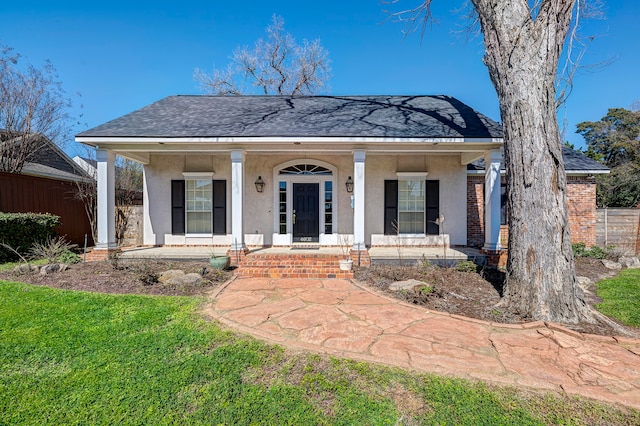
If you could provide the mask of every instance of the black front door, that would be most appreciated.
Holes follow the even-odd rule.
[[[319,183],[293,183],[293,242],[319,242]]]

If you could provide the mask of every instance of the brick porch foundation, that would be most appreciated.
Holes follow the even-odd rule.
[[[354,267],[368,267],[371,265],[371,261],[370,256],[368,250],[350,250],[350,258],[352,259]]]
[[[507,263],[508,249],[496,250],[487,250],[483,249],[479,252],[487,256],[487,265],[501,268],[505,268]]]
[[[233,266],[238,266],[242,264],[246,261],[246,258],[249,252],[249,250],[247,249],[235,250],[228,249],[227,254],[230,258],[230,265]]]
[[[101,261],[108,260],[109,256],[120,251],[119,249],[100,249],[94,248],[94,249],[86,253],[86,261]]]

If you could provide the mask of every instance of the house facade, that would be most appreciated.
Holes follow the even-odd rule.
[[[77,135],[76,140],[97,149],[99,227],[97,250],[115,249],[113,223],[115,153],[144,164],[144,244],[151,246],[226,246],[233,252],[244,252],[252,247],[306,245],[332,246],[349,244],[354,251],[366,252],[368,247],[396,245],[399,237],[404,245],[427,246],[456,246],[479,245],[487,251],[501,250],[501,214],[502,126],[454,98],[443,96],[305,96],[299,97],[261,96],[172,96]],[[482,190],[473,202],[469,198],[470,190],[479,184]],[[473,231],[473,211],[478,211],[479,230]]]

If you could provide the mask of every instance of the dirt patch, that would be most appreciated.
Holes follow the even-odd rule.
[[[10,272],[0,272],[0,279],[4,280],[17,281],[58,288],[117,294],[141,294],[178,296],[189,295],[203,295],[221,283],[225,282],[233,276],[231,271],[214,270],[204,261],[166,261],[165,260],[119,260],[116,265],[108,261],[79,263],[70,265],[66,271],[58,272],[43,276],[38,273],[33,273],[17,276]],[[187,273],[197,273],[202,275],[202,282],[194,284],[176,284],[159,282],[157,279],[161,273],[173,269],[179,269]]]

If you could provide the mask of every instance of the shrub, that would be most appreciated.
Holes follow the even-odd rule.
[[[79,261],[79,256],[72,252],[72,249],[77,245],[69,243],[64,237],[57,237],[53,238],[49,237],[43,242],[38,242],[34,243],[30,251],[31,257],[35,259],[45,259],[50,263],[54,263],[58,262],[65,263],[75,263]],[[70,262],[66,262],[62,260],[70,260]]]
[[[74,252],[70,250],[66,250],[60,254],[57,260],[60,263],[73,264],[78,263],[82,260],[81,256]]]
[[[572,244],[572,250],[575,258],[576,257],[584,257],[585,251],[587,250],[586,248],[586,244],[584,243],[574,243],[576,244]]]
[[[434,291],[433,287],[432,287],[428,285],[423,285],[418,288],[419,293],[424,294],[429,294],[433,292]]]
[[[594,246],[587,248],[584,243],[576,243],[572,245],[574,257],[585,257],[599,259],[604,259],[612,256],[614,247],[613,246],[609,246],[605,248],[602,248],[598,246]]]
[[[456,264],[455,269],[459,272],[477,272],[477,266],[473,261],[465,260],[467,261],[462,261]]]
[[[50,214],[22,213],[0,213],[0,242],[1,242],[11,247],[20,253],[25,253],[32,247],[34,243],[42,243],[48,238],[55,236],[54,228],[60,224],[60,217]],[[18,255],[5,247],[0,246],[0,262],[4,262],[18,260]]]

